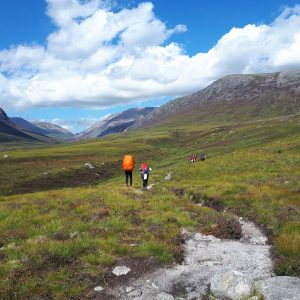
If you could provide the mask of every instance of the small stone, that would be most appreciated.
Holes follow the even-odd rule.
[[[114,275],[119,276],[128,274],[131,270],[131,269],[125,266],[118,266],[114,268],[112,272]]]
[[[3,158],[5,159],[9,157],[8,155],[4,155]]]
[[[133,298],[142,296],[143,293],[142,290],[138,289],[136,290],[131,291],[133,292],[128,293],[128,296]]]
[[[163,293],[159,293],[157,296],[157,300],[174,300],[174,297],[171,295],[167,293],[161,292]]]
[[[135,288],[131,286],[127,287],[126,287],[125,291],[126,289],[126,293],[128,293],[132,292]]]
[[[153,288],[158,289],[160,287],[154,282],[153,281],[152,286]]]
[[[173,171],[170,172],[166,174],[168,175],[165,176],[165,180],[169,180],[168,181],[172,179],[172,177]]]
[[[95,167],[90,163],[86,163],[85,166],[86,166],[90,169],[94,169]]]
[[[74,238],[78,236],[78,232],[74,232],[70,234],[70,238]]]
[[[98,286],[94,288],[94,291],[99,292],[103,291],[103,287],[99,286]]]

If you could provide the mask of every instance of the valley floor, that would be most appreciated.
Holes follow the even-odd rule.
[[[45,148],[1,150],[0,157],[0,299],[30,299],[34,298],[51,299],[84,299],[96,294],[93,288],[111,280],[111,271],[113,267],[127,261],[150,260],[153,267],[178,263],[183,260],[182,228],[197,236],[196,232],[213,235],[219,238],[240,238],[239,227],[236,223],[235,214],[253,221],[266,231],[272,246],[273,271],[278,275],[300,276],[300,155],[300,116],[291,116],[251,122],[219,124],[214,123],[202,125],[189,124],[174,126],[165,126],[111,136],[105,139],[59,145]],[[133,188],[127,188],[124,183],[124,177],[121,167],[121,158],[128,153],[134,154],[137,162]],[[145,159],[152,168],[150,183],[156,183],[150,191],[142,191],[138,168]],[[188,159],[193,152],[207,154],[207,161],[192,163]],[[170,172],[172,180],[165,180],[165,175]],[[91,163],[95,168],[89,169],[86,163]]]

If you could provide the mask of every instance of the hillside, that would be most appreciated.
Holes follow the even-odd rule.
[[[76,136],[76,139],[86,139],[99,137],[103,137],[110,134],[126,131],[129,127],[134,125],[135,123],[144,118],[155,109],[151,107],[147,107],[145,108],[135,108],[124,111],[120,113],[113,114],[106,117],[96,123],[91,127],[83,131],[83,132]]]
[[[30,131],[36,133],[44,135],[47,133],[47,130],[44,129],[39,127],[28,121],[22,118],[18,117],[13,117],[9,119],[14,123],[17,128]]]
[[[38,139],[30,134],[31,133],[26,133],[18,129],[15,125],[7,115],[4,110],[0,108],[0,142],[5,143],[5,142],[24,141],[31,140],[29,141],[35,140],[37,141]]]
[[[300,72],[291,72],[289,73],[280,73],[241,75],[230,75],[216,81],[206,88],[189,96],[176,99],[154,110],[154,111],[131,127],[131,129],[141,128],[168,121],[179,117],[188,121],[194,122],[221,121],[240,121],[266,117],[283,116],[300,113]]]
[[[52,138],[58,140],[69,140],[73,138],[75,136],[71,132],[66,129],[54,124],[46,122],[32,122],[33,126],[37,127],[38,129],[37,131],[33,130],[35,132],[39,133],[39,132]]]

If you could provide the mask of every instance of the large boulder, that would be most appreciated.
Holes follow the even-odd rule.
[[[232,270],[227,272],[215,275],[211,280],[210,290],[213,296],[220,299],[226,299],[239,300],[252,295],[254,291],[254,285],[253,281],[248,278],[247,276],[240,272]]]
[[[276,276],[259,281],[256,285],[256,287],[263,295],[265,300],[300,300],[300,279],[296,277],[280,276]]]

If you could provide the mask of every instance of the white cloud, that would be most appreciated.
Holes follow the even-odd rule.
[[[171,29],[155,16],[153,5],[149,2],[115,12],[106,5],[110,1],[99,0],[47,0],[47,14],[58,28],[48,36],[46,46],[40,45],[27,46],[21,45],[0,51],[0,105],[18,108],[49,106],[91,106],[100,108],[164,96],[184,95],[204,87],[219,77],[232,73],[270,72],[300,68],[300,6],[285,9],[271,24],[250,24],[242,28],[233,28],[221,38],[215,46],[207,52],[189,56],[180,45],[167,41],[173,34],[185,32],[187,28],[180,24]]]

